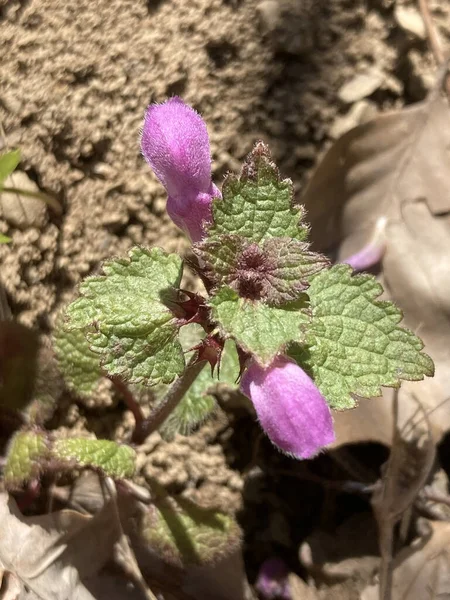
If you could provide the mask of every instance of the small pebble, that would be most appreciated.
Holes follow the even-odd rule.
[[[329,134],[332,139],[337,139],[355,127],[376,117],[377,113],[376,105],[368,100],[362,100],[355,103],[346,114],[337,118],[336,119],[330,129]]]
[[[346,104],[350,104],[363,99],[369,96],[379,88],[384,83],[385,75],[375,67],[365,72],[355,75],[351,80],[347,82],[339,89],[338,94],[339,99]]]
[[[261,29],[265,34],[273,32],[277,27],[279,19],[280,13],[280,9],[278,0],[264,0],[257,5],[256,10],[259,17]]]
[[[395,19],[400,28],[416,37],[420,39],[426,39],[426,30],[424,22],[420,13],[413,7],[398,6],[395,8],[394,15]]]
[[[12,226],[21,229],[25,229],[31,227],[41,228],[45,225],[46,221],[47,208],[45,202],[39,199],[18,194],[4,191],[0,193],[0,209],[5,220]],[[23,171],[16,171],[4,181],[4,186],[14,188],[35,192],[39,192],[38,186]]]

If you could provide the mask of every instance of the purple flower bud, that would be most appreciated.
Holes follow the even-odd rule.
[[[383,257],[386,247],[385,231],[387,220],[384,216],[378,219],[372,238],[361,250],[342,261],[344,264],[348,264],[356,271],[363,271],[369,269],[379,263]]]
[[[279,558],[274,557],[268,559],[261,565],[255,585],[255,588],[264,600],[292,600],[288,578],[289,572],[285,563]]]
[[[212,198],[220,196],[220,192],[211,179],[211,161],[209,141],[206,125],[199,114],[176,96],[163,103],[150,105],[146,112],[141,141],[142,153],[168,192],[167,212],[176,225],[185,231],[194,242],[201,240],[204,235],[204,225],[212,222],[211,207]]]
[[[302,459],[313,457],[325,446],[333,442],[335,438],[331,413],[327,403],[310,377],[294,362],[286,357],[282,356],[276,358],[269,367],[264,368],[254,361],[250,365],[242,377],[241,391],[250,398],[255,407],[260,424],[274,444],[284,452]]]
[[[383,256],[385,248],[380,245],[376,245],[369,243],[360,250],[343,261],[342,262],[352,267],[356,272],[367,270],[379,263]]]

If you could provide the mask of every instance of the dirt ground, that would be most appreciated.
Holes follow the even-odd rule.
[[[12,244],[0,246],[0,277],[13,313],[21,321],[49,337],[60,309],[73,295],[75,286],[107,257],[124,254],[135,244],[185,250],[189,245],[165,214],[165,193],[139,153],[139,136],[146,105],[179,94],[205,117],[211,138],[214,178],[218,186],[227,170],[236,170],[257,139],[266,140],[283,175],[291,177],[299,191],[322,153],[342,132],[382,111],[422,100],[435,79],[435,66],[419,21],[408,12],[415,4],[388,0],[81,0],[0,0],[0,122],[6,134],[0,145],[22,151],[20,170],[42,190],[55,196],[64,208],[61,216],[48,209],[19,219],[0,207],[0,232],[12,237]],[[157,433],[147,441],[139,466],[142,478],[155,476],[171,490],[196,498],[211,499],[237,511],[245,532],[245,556],[249,578],[253,581],[261,561],[277,553],[299,575],[306,576],[309,561],[301,544],[312,531],[333,531],[352,514],[360,518],[346,538],[373,526],[366,499],[339,492],[316,481],[340,476],[338,463],[325,455],[306,467],[278,454],[261,435],[252,415],[241,406],[208,422],[194,436],[164,443]],[[130,428],[130,417],[105,386],[94,406],[85,406],[65,393],[58,415],[58,426],[94,431],[99,436],[125,437]],[[322,597],[358,598],[359,583],[342,591],[341,575],[322,571],[321,576],[328,586]],[[445,45],[450,43],[450,4],[445,0],[434,0],[430,4]],[[387,452],[383,447],[360,448],[359,460],[366,458],[369,483],[374,481]],[[330,543],[314,541],[329,549]]]

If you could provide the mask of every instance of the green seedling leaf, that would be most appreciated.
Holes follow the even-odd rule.
[[[323,271],[314,277],[308,290],[312,312],[312,324],[308,331],[307,345],[303,348],[293,347],[291,354],[301,365],[309,371],[331,407],[341,410],[354,407],[356,403],[351,394],[363,397],[381,396],[381,386],[398,388],[401,380],[420,380],[435,373],[432,359],[422,352],[423,344],[412,332],[399,326],[402,316],[401,311],[390,302],[376,300],[384,290],[371,275],[353,275],[350,267],[346,265],[336,265],[330,269]]]
[[[74,329],[68,330],[64,327],[64,323],[60,320],[54,332],[54,344],[59,366],[68,386],[78,394],[83,397],[89,397],[96,389],[100,380],[103,376],[99,355],[91,350],[84,331],[80,329]]]
[[[210,300],[213,320],[217,322],[223,336],[233,338],[244,350],[253,354],[262,365],[268,365],[273,359],[289,342],[296,341],[301,342],[304,338],[304,328],[308,325],[309,316],[306,310],[306,298],[277,308],[268,306],[267,304],[242,298],[231,288],[224,287],[214,296]]]
[[[9,243],[12,241],[11,238],[0,233],[0,244],[4,244]]]
[[[22,410],[30,402],[33,393],[36,375],[37,356],[39,347],[37,334],[23,325],[10,321],[0,321],[0,405],[10,409]]]
[[[223,198],[213,200],[213,224],[208,231],[208,237],[231,234],[240,236],[257,243],[272,237],[287,237],[304,241],[308,234],[308,228],[301,222],[303,215],[303,208],[293,206],[293,185],[290,179],[280,180],[278,169],[272,161],[267,146],[259,141],[245,162],[240,176],[229,175],[224,182],[222,190]]]
[[[182,262],[180,257],[174,254],[168,254],[159,248],[147,249],[136,247],[129,252],[129,259],[116,259],[103,264],[104,276],[90,277],[80,285],[81,297],[67,308],[67,329],[84,329],[92,351],[100,356],[101,366],[109,375],[117,375],[132,383],[148,385],[171,382],[183,371],[185,364],[181,346],[177,339],[178,329],[177,321],[172,310],[182,273]]]
[[[0,156],[0,187],[10,174],[11,175],[18,165],[20,161],[20,150],[13,150],[5,153]]]
[[[276,306],[298,299],[308,286],[308,279],[329,264],[324,256],[309,251],[308,244],[297,240],[283,237],[265,239],[260,245],[235,235],[223,235],[210,238],[197,246],[196,253],[206,266],[208,277],[217,287],[229,286],[242,297],[254,300],[262,299],[270,305]]]
[[[106,475],[117,479],[133,477],[135,471],[136,455],[135,451],[129,446],[125,445],[120,445],[115,442],[107,440],[100,440],[81,438],[65,438],[54,441],[51,452],[52,456],[63,465],[74,467],[88,467],[102,472]]]
[[[212,565],[236,549],[240,542],[241,535],[240,530],[235,520],[229,515],[214,509],[203,508],[184,498],[164,496],[157,499],[154,506],[144,516],[141,529],[147,543],[165,560],[173,565],[185,567],[189,565]]]
[[[13,438],[10,444],[3,473],[5,484],[9,489],[16,489],[22,486],[26,482],[34,478],[38,477],[42,470],[46,466],[49,453],[49,448],[48,441],[44,433],[32,431],[19,431]]]

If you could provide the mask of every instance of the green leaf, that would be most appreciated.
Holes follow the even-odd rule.
[[[49,453],[48,441],[44,433],[32,431],[19,431],[13,438],[10,444],[6,459],[3,475],[6,486],[10,489],[15,489],[22,486],[26,482],[33,478],[38,477],[46,463]]]
[[[297,300],[308,286],[308,279],[330,263],[324,256],[309,251],[308,244],[294,239],[283,237],[265,239],[260,245],[235,235],[222,235],[209,238],[197,246],[195,251],[206,267],[209,280],[217,287],[228,286],[235,290],[242,297],[254,300],[262,299],[271,305],[278,305]]]
[[[0,233],[0,244],[4,244],[9,243],[12,241],[11,238]]]
[[[239,374],[239,361],[235,343],[231,340],[226,340],[220,362],[219,377],[216,372],[212,375],[208,363],[203,369],[187,392],[182,401],[166,420],[160,430],[162,435],[167,439],[172,439],[176,432],[186,436],[197,426],[205,421],[216,408],[216,401],[213,395],[219,384],[223,384],[232,389],[238,389],[237,381]],[[186,325],[181,331],[190,327]]]
[[[13,150],[0,155],[0,186],[2,185],[9,175],[11,175],[18,165],[20,161],[20,150]]]
[[[107,440],[100,440],[81,438],[66,438],[55,440],[52,447],[52,456],[55,458],[63,465],[79,467],[88,467],[102,471],[106,475],[117,479],[124,478],[129,478],[133,476],[135,471],[136,455],[135,451],[129,446],[125,445],[120,445],[115,442]]]
[[[290,179],[280,180],[278,169],[272,161],[267,147],[260,141],[244,163],[240,177],[230,175],[225,179],[222,190],[223,198],[213,200],[213,224],[208,231],[208,237],[228,234],[237,235],[258,243],[268,238],[275,237],[286,237],[304,241],[309,233],[307,227],[301,223],[303,212],[301,207],[293,205],[293,185]]]
[[[157,247],[150,250],[137,247],[130,251],[128,259],[116,259],[102,265],[105,276],[87,278],[80,287],[82,296],[68,307],[66,314],[68,318],[67,329],[84,329],[92,351],[100,355],[101,365],[109,375],[118,375],[132,383],[148,385],[171,382],[183,371],[185,363],[180,343],[177,338],[178,326],[176,318],[172,310],[182,275],[182,261],[178,255],[166,253]]]
[[[281,307],[271,307],[262,302],[256,302],[241,298],[233,289],[224,287],[220,290],[209,301],[212,311],[213,320],[217,323],[223,336],[233,338],[244,350],[253,354],[262,365],[268,365],[273,359],[289,342],[296,341],[301,342],[304,338],[304,328],[308,325],[309,317],[305,309],[306,303],[304,298],[294,303],[287,304]]]
[[[402,312],[392,303],[376,300],[384,290],[371,275],[352,275],[352,269],[346,265],[336,265],[330,269],[322,271],[312,279],[308,292],[313,316],[306,347],[293,347],[290,353],[300,364],[310,372],[319,388],[331,406],[336,409],[352,408],[356,403],[351,394],[363,397],[381,396],[381,386],[399,387],[401,380],[421,380],[425,376],[433,376],[434,366],[430,357],[421,352],[424,344],[412,332],[398,325],[402,318]]]
[[[85,332],[81,329],[75,329],[67,330],[64,326],[62,319],[60,319],[54,331],[54,345],[60,369],[69,388],[73,389],[76,393],[83,397],[89,397],[96,389],[100,380],[103,376],[102,370],[100,366],[100,362],[99,355],[91,350],[88,343]]]
[[[31,401],[35,384],[39,343],[37,334],[28,328],[12,321],[0,321],[0,404],[10,409],[21,410]]]
[[[152,549],[157,551],[159,556],[171,564],[178,566],[185,566],[195,564],[203,565],[214,564],[232,552],[239,545],[241,536],[240,530],[235,520],[229,515],[214,509],[203,508],[184,498],[177,498],[166,496],[156,500],[155,505],[144,516],[140,526],[140,530],[146,541]]]

